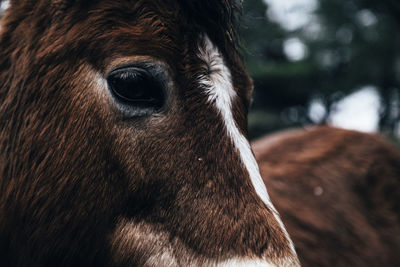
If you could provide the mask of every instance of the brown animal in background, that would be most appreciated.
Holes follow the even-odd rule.
[[[0,45],[0,266],[299,266],[293,246],[269,198],[247,139],[247,113],[252,87],[251,82],[236,51],[234,26],[235,8],[234,0],[12,0],[1,22]]]
[[[328,127],[317,127],[306,130],[295,130],[278,133],[256,141],[252,145],[271,198],[280,213],[290,235],[294,242],[301,264],[307,266],[400,266],[400,152],[378,136]]]

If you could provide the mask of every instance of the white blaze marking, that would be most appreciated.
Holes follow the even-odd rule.
[[[232,101],[237,96],[232,84],[231,73],[224,61],[217,47],[215,47],[206,35],[204,38],[204,47],[200,47],[200,52],[199,56],[207,63],[210,69],[210,74],[200,78],[200,82],[205,88],[210,103],[215,103],[216,106],[223,118],[227,132],[240,155],[241,159],[249,174],[252,183],[257,194],[272,212],[287,238],[287,239],[294,256],[296,253],[293,244],[277,212],[270,199],[265,185],[260,174],[258,165],[251,150],[250,144],[248,141],[240,132],[233,117],[232,110]]]
[[[224,119],[226,129],[240,155],[242,161],[249,173],[253,185],[258,195],[270,209],[276,211],[271,202],[264,183],[261,177],[257,163],[252,153],[250,145],[248,141],[240,132],[233,117],[232,110],[232,100],[236,97],[236,93],[233,88],[231,80],[231,75],[230,71],[225,64],[223,59],[217,48],[212,43],[207,36],[204,41],[205,45],[204,50],[200,48],[200,57],[210,66],[210,73],[208,77],[201,77],[200,83],[204,85],[210,103],[214,103]]]

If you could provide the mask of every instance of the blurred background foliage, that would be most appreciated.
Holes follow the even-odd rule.
[[[249,128],[251,138],[255,138],[270,132],[286,128],[297,127],[313,124],[329,124],[372,132],[379,131],[394,138],[400,134],[400,17],[400,1],[396,0],[252,0],[244,0],[240,32],[244,58],[255,85],[254,101],[249,116]]]

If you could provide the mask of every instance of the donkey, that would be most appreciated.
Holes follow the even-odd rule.
[[[247,139],[247,112],[252,91],[252,84],[237,53],[234,21],[239,7],[233,0],[12,0],[1,22],[0,45],[0,266],[300,266],[293,245],[268,195]]]
[[[294,130],[278,133],[256,141],[252,145],[264,179],[272,199],[281,215],[294,242],[302,266],[400,266],[400,152],[377,136],[327,127],[315,127],[304,130]]]

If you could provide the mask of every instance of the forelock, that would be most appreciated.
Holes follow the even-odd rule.
[[[193,28],[207,34],[214,42],[226,44],[230,44],[236,46],[237,37],[236,22],[237,19],[241,10],[241,0],[178,0],[184,11],[187,15],[188,21]]]

